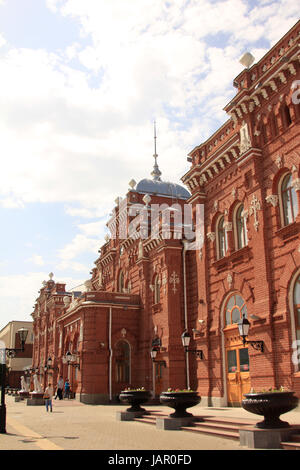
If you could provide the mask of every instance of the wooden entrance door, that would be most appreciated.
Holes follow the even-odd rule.
[[[227,384],[228,402],[228,406],[241,406],[241,402],[244,394],[249,392],[251,387],[250,376],[249,359],[248,348],[242,345],[238,346],[233,347],[229,347],[226,351]]]
[[[238,323],[242,318],[244,314],[247,319],[247,308],[246,303],[242,296],[237,292],[230,295],[225,306],[224,316],[225,324],[224,332],[225,346],[226,376],[227,381],[228,403],[229,406],[241,406],[241,402],[244,394],[250,391],[251,386],[250,377],[248,348],[244,346],[238,331]]]

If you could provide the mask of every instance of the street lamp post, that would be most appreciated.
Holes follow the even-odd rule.
[[[69,366],[75,367],[78,370],[80,370],[80,367],[79,356],[75,354],[72,354],[69,350],[63,358],[62,359],[63,364],[67,364],[69,368]],[[73,387],[73,373],[72,371],[71,378],[71,391]],[[68,369],[68,376],[71,375],[69,374],[70,370]]]
[[[80,363],[75,361],[79,360],[78,359],[76,354],[72,354],[69,350],[64,357],[63,355],[63,357],[62,360],[64,364],[67,364],[77,368],[80,370]]]
[[[155,376],[155,359],[157,355],[157,349],[153,347],[150,352],[151,357],[152,361],[152,374],[153,392],[153,398],[155,398],[155,381],[156,383]]]
[[[184,348],[186,359],[186,371],[187,377],[186,375],[187,385],[188,390],[190,387],[189,366],[189,360],[188,353],[190,353],[190,352],[194,354],[201,359],[203,359],[203,351],[201,350],[193,349],[189,349],[189,346],[191,337],[187,330],[185,330],[182,334],[181,336],[182,344]]]
[[[155,397],[156,387],[156,376],[155,363],[157,363],[161,366],[162,364],[165,368],[166,366],[166,361],[164,360],[160,360],[156,361],[157,354],[160,350],[160,348],[156,346],[155,346],[151,348],[150,354],[152,361],[152,368],[153,380],[152,378],[153,386],[153,397]]]
[[[28,329],[22,328],[17,331],[21,346],[21,348],[4,348],[0,350],[0,363],[1,369],[0,373],[1,381],[1,394],[0,417],[0,433],[6,433],[6,413],[5,396],[6,374],[6,357],[11,358],[15,357],[18,352],[24,352],[26,339],[28,334]]]
[[[245,316],[245,314],[244,313],[242,318],[238,323],[239,333],[242,339],[243,343],[243,345],[250,344],[254,349],[258,350],[263,353],[264,351],[264,342],[261,340],[246,340],[247,335],[248,337],[250,327],[250,323]]]

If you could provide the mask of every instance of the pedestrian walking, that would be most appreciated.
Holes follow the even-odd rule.
[[[57,384],[57,390],[55,400],[58,396],[59,400],[61,400],[63,399],[63,395],[64,381],[62,376],[60,376],[58,381]]]
[[[47,413],[50,407],[50,412],[52,412],[52,407],[53,389],[51,383],[49,383],[44,392],[43,399],[44,397],[45,401],[45,402],[46,409]]]
[[[66,379],[65,386],[65,390],[64,397],[66,398],[70,398],[70,384],[68,379]]]

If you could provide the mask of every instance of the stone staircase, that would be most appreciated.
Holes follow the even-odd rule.
[[[254,426],[258,419],[244,419],[224,417],[203,416],[199,417],[195,416],[195,421],[192,425],[180,427],[182,431],[190,432],[215,436],[217,437],[236,440],[240,440],[239,430],[247,426]],[[165,417],[169,416],[159,411],[150,411],[144,415],[134,419],[134,421],[154,425],[156,425],[156,417]],[[300,432],[295,429],[295,434],[292,434],[290,441],[281,443],[281,448],[285,450],[300,450]]]
[[[223,438],[238,440],[240,439],[239,431],[243,426],[253,425],[253,420],[240,420],[233,418],[223,418],[205,417],[204,420],[199,422],[195,421],[192,426],[185,426],[181,428],[183,430],[201,434],[207,434],[212,435]]]
[[[239,429],[244,426],[251,425],[255,424],[256,421],[252,420],[247,420],[245,419],[241,420],[233,418],[218,418],[209,416],[203,417],[204,416],[199,417],[195,416],[195,421],[192,425],[186,426],[182,426],[181,430],[195,433],[204,434],[214,435],[219,437],[232,439],[239,440]],[[156,412],[151,411],[141,417],[135,418],[134,421],[149,424],[156,425],[156,417],[167,417],[169,414],[164,414],[158,411]],[[196,421],[198,417],[199,421]]]
[[[295,433],[294,435],[293,433],[290,439],[292,439],[288,442],[281,442],[281,448],[285,450],[300,450],[300,435],[299,433]]]

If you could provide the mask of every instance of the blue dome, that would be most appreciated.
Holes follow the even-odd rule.
[[[160,180],[148,179],[142,179],[137,185],[135,189],[136,191],[141,193],[159,195],[182,199],[187,199],[191,196],[189,192],[183,187],[177,184],[169,182],[165,182]]]

